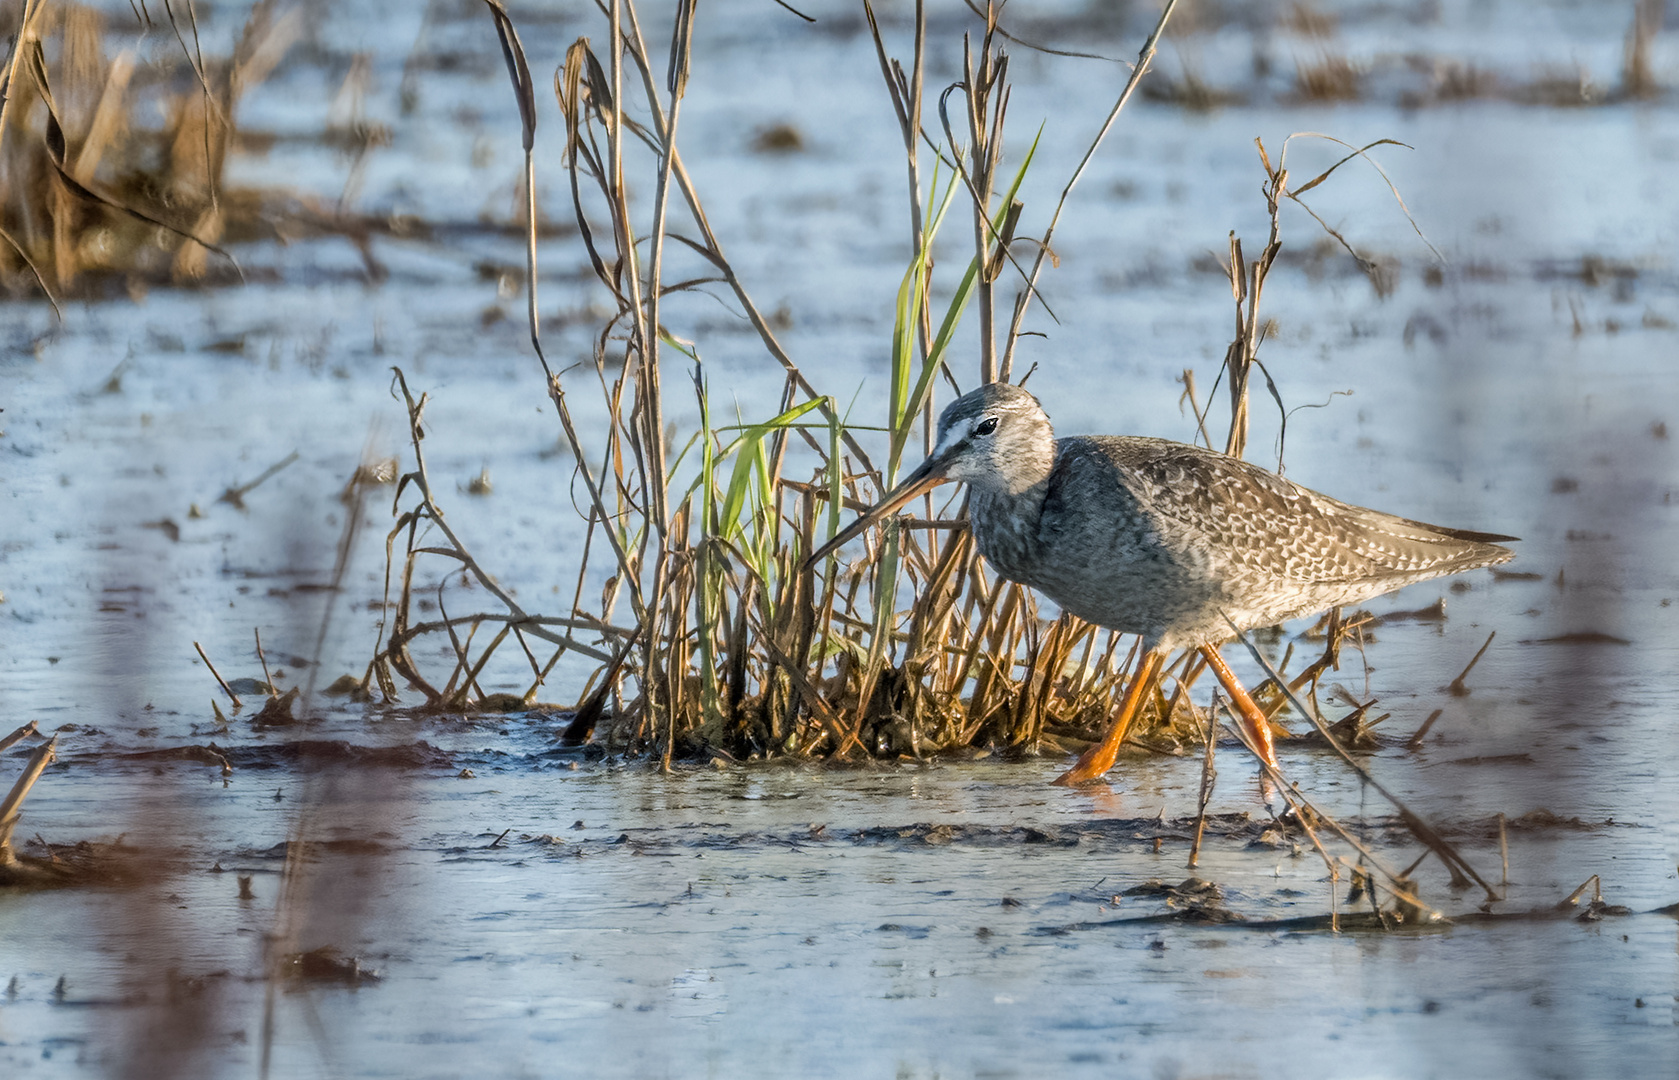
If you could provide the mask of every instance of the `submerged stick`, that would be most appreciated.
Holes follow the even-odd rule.
[[[18,808],[47,765],[56,759],[56,735],[34,751],[26,763],[25,768],[0,806],[0,866],[10,865],[16,861],[11,848],[11,837],[18,818]]]
[[[4,751],[23,739],[38,734],[37,721],[31,720],[0,740],[0,753]]]
[[[1485,642],[1462,671],[1449,685],[1449,692],[1456,696],[1467,695],[1469,691],[1464,684],[1464,681],[1484,655],[1496,636],[1496,631],[1492,631]]]
[[[299,453],[294,451],[264,471],[253,480],[242,485],[230,486],[218,497],[217,501],[226,503],[238,509],[244,509],[243,497],[284,469],[299,460]]]
[[[264,672],[264,681],[268,688],[268,693],[271,698],[277,695],[267,663],[260,636],[260,628],[254,628],[255,640],[255,645],[258,657]]]
[[[231,689],[210,660],[199,642],[195,641],[193,643],[195,649],[220,686],[229,696],[235,708],[242,708],[242,701]]]
[[[1442,714],[1444,710],[1437,708],[1429,716],[1412,737],[1407,741],[1406,746],[1408,750],[1415,750],[1421,747],[1426,736]]]
[[[1206,821],[1206,809],[1216,781],[1215,757],[1216,735],[1218,726],[1217,719],[1219,707],[1218,692],[1215,688],[1207,730],[1202,775],[1198,799],[1198,810],[1192,847],[1186,866],[1191,869],[1197,867]]]

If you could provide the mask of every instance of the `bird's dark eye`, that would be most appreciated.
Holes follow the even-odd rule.
[[[994,416],[983,419],[974,429],[974,434],[980,436],[987,436],[993,433],[996,429],[998,425],[998,418]]]

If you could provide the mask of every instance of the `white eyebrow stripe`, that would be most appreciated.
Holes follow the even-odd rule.
[[[967,438],[970,433],[966,424],[954,424],[944,432],[934,450],[934,455],[941,455],[946,452],[957,443]]]

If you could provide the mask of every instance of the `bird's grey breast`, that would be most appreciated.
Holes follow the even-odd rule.
[[[1048,478],[1034,489],[1014,497],[975,489],[970,499],[970,518],[980,551],[1003,578],[1035,587],[1071,613],[1110,628],[1142,633],[1156,628],[1164,614],[1160,607],[1178,604],[1179,583],[1199,577],[1185,572],[1186,553],[1176,549],[1161,532],[1153,498],[1131,466],[1134,458],[1147,453],[1153,440],[1113,437],[1079,437],[1057,439],[1055,464]]]
[[[968,511],[970,526],[981,554],[1003,578],[1019,583],[1032,584],[1032,572],[1042,561],[1041,544],[1039,536],[1044,484],[1018,494],[977,486],[970,491]]]

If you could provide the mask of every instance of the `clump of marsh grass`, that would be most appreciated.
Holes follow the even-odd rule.
[[[677,147],[694,9],[679,5],[667,58],[648,51],[633,2],[608,9],[611,50],[599,55],[587,38],[573,43],[555,79],[578,235],[612,307],[583,366],[556,372],[541,349],[533,226],[527,251],[531,340],[572,459],[587,530],[568,612],[539,616],[502,588],[449,528],[427,474],[422,443],[425,402],[398,372],[416,466],[397,486],[397,520],[388,540],[390,617],[369,677],[393,698],[400,682],[421,691],[430,707],[455,710],[534,703],[559,660],[569,652],[600,664],[566,736],[662,756],[913,756],[990,747],[1017,752],[1073,749],[1097,735],[1125,683],[1137,643],[1066,615],[1047,619],[1030,590],[996,577],[979,557],[956,504],[926,500],[867,539],[866,558],[806,567],[806,555],[838,530],[845,514],[874,502],[932,443],[940,384],[958,382],[950,361],[967,311],[977,313],[979,381],[1013,378],[1015,352],[1067,198],[1145,72],[1174,5],[1168,3],[1123,92],[1064,187],[1041,235],[1020,244],[1021,182],[1036,160],[1035,140],[1005,169],[1009,60],[994,8],[963,46],[960,80],[937,96],[938,136],[924,122],[925,9],[917,6],[909,62],[891,56],[871,6],[864,9],[904,146],[911,261],[898,285],[885,415],[872,427],[842,416],[788,352],[725,253]],[[724,423],[715,415],[698,348],[673,336],[659,315],[664,297],[706,282],[727,286],[783,377],[780,401],[769,418]],[[1232,406],[1227,453],[1245,449],[1249,376],[1265,333],[1258,300],[1280,247],[1279,207],[1309,192],[1375,145],[1354,148],[1310,182],[1290,186],[1286,143],[1275,165],[1260,143],[1272,229],[1260,258],[1248,264],[1234,235],[1228,269],[1237,306],[1236,333],[1222,369]],[[1204,665],[1185,656],[1150,693],[1133,741],[1168,753],[1203,741],[1210,719],[1188,699]],[[490,0],[524,124],[528,190],[532,187],[536,89],[511,18]],[[958,207],[972,220],[973,252],[944,290],[934,287],[933,244]],[[522,694],[488,694],[480,680],[492,658],[508,649],[530,672]],[[681,442],[667,439],[663,402],[674,391],[695,394],[700,425]],[[439,634],[448,641],[449,670],[432,672],[411,646]],[[665,272],[673,239],[704,271],[672,283]],[[452,568],[481,588],[471,609],[446,594]],[[1285,689],[1313,686],[1341,641],[1336,629],[1326,655]],[[651,213],[630,199],[632,168],[651,178]],[[999,288],[1013,287],[1012,306],[1000,309]],[[420,581],[436,581],[434,599],[422,600]],[[675,231],[679,212],[693,231]]]
[[[370,676],[392,695],[400,679],[437,708],[472,708],[490,699],[477,682],[492,654],[516,646],[531,672],[523,700],[532,702],[560,657],[573,652],[602,663],[570,734],[661,754],[911,756],[981,745],[1022,750],[1076,743],[1101,724],[1121,684],[1131,642],[1068,617],[1042,619],[1030,591],[996,578],[982,563],[953,506],[926,504],[870,541],[868,559],[805,569],[805,555],[838,530],[843,515],[872,501],[930,446],[940,381],[954,381],[950,358],[967,311],[977,312],[980,380],[1006,378],[1067,195],[1139,81],[1174,5],[1168,5],[1127,86],[1066,187],[1028,267],[1016,259],[1020,183],[1033,164],[1035,143],[1004,167],[1009,61],[994,9],[963,50],[962,80],[938,97],[938,139],[924,123],[925,12],[917,5],[911,60],[891,58],[872,9],[864,6],[905,146],[911,261],[898,287],[886,413],[873,427],[849,422],[782,345],[713,231],[677,146],[694,7],[680,4],[667,57],[648,51],[633,2],[608,8],[607,51],[579,38],[555,78],[578,234],[612,307],[581,377],[548,365],[536,316],[534,242],[529,253],[531,339],[573,460],[588,527],[570,613],[537,617],[500,589],[447,527],[426,474],[421,446],[424,400],[397,377],[409,414],[416,468],[398,486],[398,521],[390,536],[392,615]],[[707,282],[726,286],[784,376],[780,403],[770,418],[727,423],[716,417],[698,349],[669,334],[659,314],[666,295]],[[417,616],[422,563],[440,558],[471,576],[495,602],[490,610],[456,611],[439,587],[436,618]],[[946,304],[935,308],[932,249],[952,210],[966,206],[974,246]],[[535,88],[512,20],[491,0],[523,122],[527,156],[535,141]],[[667,447],[664,396],[687,388],[697,396],[700,430]],[[449,673],[428,673],[409,646],[431,634],[446,635],[455,662]],[[704,272],[673,284],[666,279],[671,241]],[[632,168],[653,193],[648,221],[630,199]],[[1181,695],[1155,703],[1160,722],[1192,713]],[[1006,281],[1017,282],[1008,319],[996,293]],[[689,219],[681,238],[672,218]]]
[[[1659,96],[1662,88],[1655,76],[1650,57],[1651,45],[1663,26],[1667,0],[1638,0],[1625,40],[1620,92],[1624,98],[1649,99]]]
[[[1358,100],[1363,96],[1364,74],[1346,55],[1322,49],[1315,58],[1297,61],[1294,87],[1296,98],[1308,102],[1337,102]]]
[[[1446,59],[1435,60],[1429,70],[1430,80],[1426,101],[1451,102],[1494,97],[1501,92],[1501,81],[1496,73],[1471,63]]]

